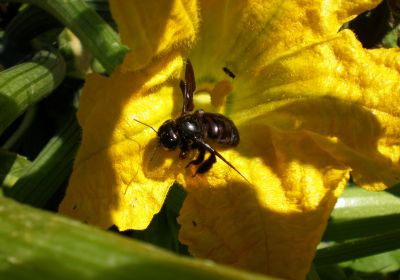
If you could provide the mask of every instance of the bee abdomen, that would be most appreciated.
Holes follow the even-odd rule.
[[[238,145],[240,140],[238,131],[232,120],[221,114],[213,113],[207,113],[201,110],[196,111],[201,118],[202,123],[204,127],[204,138],[213,140],[221,144],[229,145],[234,146]]]

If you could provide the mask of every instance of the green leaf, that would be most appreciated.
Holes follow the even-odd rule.
[[[9,188],[13,186],[18,180],[26,171],[32,163],[27,159],[15,153],[10,152],[2,150],[0,152],[0,177],[1,187],[5,187]]]
[[[347,280],[348,278],[341,267],[337,265],[326,265],[324,266],[316,267],[317,272],[321,279],[326,280]]]
[[[177,222],[177,218],[183,203],[184,198],[186,197],[186,193],[183,188],[178,183],[174,183],[169,191],[164,205],[159,213],[155,215],[150,224],[145,230],[139,231],[137,230],[133,231],[129,231],[129,236],[139,239],[180,254],[185,255],[189,255],[187,247],[179,242],[178,238],[179,228],[180,228]]]
[[[44,206],[69,176],[71,172],[75,153],[79,144],[80,134],[80,128],[74,116],[71,116],[62,129],[52,138],[25,172],[24,176],[20,178],[13,188],[5,190],[6,195],[24,203],[40,207]]]
[[[309,271],[307,275],[306,280],[320,280],[320,278],[316,269],[314,265],[311,265],[310,271]]]
[[[179,256],[149,245],[108,232],[103,231],[51,213],[46,212],[13,202],[12,200],[0,197],[0,279],[11,279],[15,280],[24,279],[140,279],[192,279],[273,279],[224,266],[208,261]]]
[[[30,106],[46,96],[61,83],[65,74],[65,63],[61,57],[53,53],[46,51],[41,51],[35,56],[31,62],[24,63],[6,70],[0,73],[0,134],[19,116]]]
[[[165,203],[172,216],[173,214],[176,218],[179,214],[181,208],[183,204],[183,202],[186,197],[186,193],[182,186],[175,182],[171,187],[168,193]]]

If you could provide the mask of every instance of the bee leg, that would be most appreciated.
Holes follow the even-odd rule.
[[[211,154],[214,158],[214,162],[212,163],[207,165],[207,163],[210,159],[210,158],[199,167],[199,169],[202,168],[203,165],[206,165],[205,170],[206,171],[200,172],[198,169],[197,173],[203,173],[209,170],[215,161],[215,157],[217,156],[218,157],[223,161],[230,167],[238,173],[246,182],[250,183],[244,175],[242,174],[228,161],[216,150],[214,149],[208,144],[204,142],[200,142],[202,148],[211,153]]]
[[[183,150],[183,148],[180,152],[179,157],[181,159],[185,159],[188,153],[188,150]]]
[[[186,166],[186,168],[193,164],[196,165],[197,165],[203,162],[204,161],[205,151],[204,149],[200,148],[199,151],[199,153],[196,159],[189,162]]]
[[[216,162],[216,157],[214,153],[211,153],[211,154],[206,161],[204,161],[196,171],[193,177],[197,174],[199,173],[201,174],[206,172],[211,169],[212,165]]]

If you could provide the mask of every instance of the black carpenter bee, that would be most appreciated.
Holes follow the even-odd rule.
[[[248,181],[239,171],[208,143],[209,140],[213,141],[225,146],[236,147],[239,143],[240,139],[238,130],[232,120],[221,114],[205,112],[201,109],[192,112],[194,108],[193,99],[193,94],[196,88],[194,72],[191,62],[187,59],[185,73],[185,81],[180,80],[180,86],[183,96],[183,103],[181,115],[176,119],[170,119],[164,122],[156,132],[159,139],[159,145],[168,150],[173,150],[179,147],[180,151],[179,157],[184,160],[191,150],[198,150],[198,154],[197,158],[189,162],[186,167],[192,165],[200,165],[193,176],[207,172],[216,161],[217,156],[233,169],[247,181]],[[210,156],[205,160],[205,152],[209,152]]]

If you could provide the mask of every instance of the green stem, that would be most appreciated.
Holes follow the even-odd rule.
[[[30,106],[46,96],[61,83],[65,75],[65,63],[61,57],[48,51],[41,51],[35,56],[33,61],[21,64],[6,70],[0,73],[0,134],[19,116]]]
[[[111,73],[121,63],[126,52],[127,48],[121,44],[118,34],[91,8],[82,0],[71,0],[67,1],[63,0],[22,0],[19,2],[27,2],[38,6],[56,18],[67,27],[82,41],[83,45],[89,49],[96,59],[101,63],[108,73]]]
[[[75,154],[80,138],[80,128],[74,116],[73,115],[66,123],[59,133],[50,140],[46,146],[40,153],[27,170],[23,177],[22,176],[12,188],[5,190],[5,194],[21,202],[39,207],[43,207],[70,175]]]
[[[393,186],[389,191],[394,193],[384,192],[370,192],[358,187],[348,187],[338,201],[334,210],[323,238],[326,241],[342,241],[346,240],[366,237],[400,229],[400,200],[396,192],[398,188]]]
[[[14,144],[22,137],[27,130],[31,124],[33,120],[37,110],[37,107],[33,106],[29,108],[28,108],[22,119],[21,123],[18,127],[2,146],[1,148],[5,150],[7,150],[11,149]]]
[[[213,262],[178,256],[150,245],[97,229],[57,215],[22,205],[0,196],[0,279],[11,279],[15,280],[24,279],[129,279],[192,279],[272,279],[267,277],[249,273],[213,263]]]
[[[327,229],[323,237],[323,240],[330,241],[338,241],[336,242],[344,241],[350,239],[360,238],[384,233],[387,232],[400,229],[400,214],[392,214],[390,215],[378,216],[344,221],[340,221],[334,222],[328,225]]]
[[[317,265],[324,265],[338,263],[350,260],[368,256],[393,250],[400,248],[400,230],[396,230],[391,232],[370,237],[342,243],[317,250],[317,253],[314,262]]]

